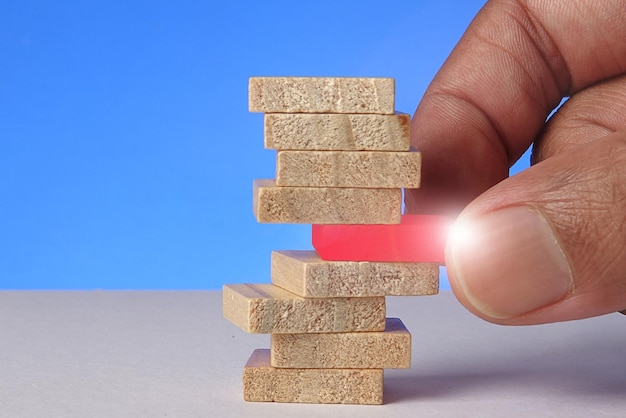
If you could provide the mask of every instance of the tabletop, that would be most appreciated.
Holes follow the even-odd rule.
[[[385,404],[380,406],[250,403],[243,401],[241,376],[245,362],[255,348],[269,348],[269,335],[248,335],[222,317],[220,291],[0,291],[0,417],[244,417],[317,416],[401,417],[405,416],[440,417],[622,417],[626,416],[626,316],[618,314],[557,324],[522,327],[506,327],[486,323],[465,311],[450,292],[428,297],[388,297],[387,317],[400,317],[412,334],[413,365],[410,369],[385,371]]]

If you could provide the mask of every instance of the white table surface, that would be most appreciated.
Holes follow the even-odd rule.
[[[221,291],[182,292],[178,291],[122,292],[99,291],[79,292],[28,292],[0,291],[0,417],[335,417],[626,417],[626,316],[615,314],[582,321],[530,327],[504,327],[485,323],[466,312],[448,291],[432,297],[388,298],[388,316],[401,317],[413,335],[413,368],[385,371],[385,406],[372,406],[248,403],[242,400],[241,371],[253,349],[269,346],[268,335],[248,335],[221,317]]]

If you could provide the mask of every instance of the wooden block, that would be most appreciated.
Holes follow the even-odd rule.
[[[399,223],[401,218],[402,194],[400,189],[327,188],[311,187],[275,187],[275,180],[255,180],[254,185],[253,210],[257,221],[263,223],[305,223],[328,224],[390,224]]]
[[[320,334],[275,334],[271,336],[271,366],[281,368],[340,368],[344,369],[411,368],[411,335],[399,318],[387,318],[385,332],[332,333]]]
[[[249,82],[249,111],[254,112],[277,113],[345,113],[368,114],[393,114],[395,103],[395,81],[391,78],[356,78],[334,77],[250,77]]]
[[[249,333],[313,333],[369,331],[382,331],[385,327],[385,297],[351,298],[327,298],[323,299],[303,298],[272,284],[235,284],[223,286],[223,316]]]
[[[398,113],[390,115],[328,114],[303,114],[276,113],[264,115],[264,142],[266,148],[282,150],[335,150],[410,151],[410,115],[403,113]]]
[[[358,151],[279,151],[277,156],[276,186],[313,187],[375,188],[420,188],[421,153],[416,152]]]
[[[403,215],[401,223],[396,225],[312,225],[312,243],[320,258],[329,261],[359,261],[433,263],[445,264],[445,245],[452,220],[444,216],[428,215]]]
[[[270,350],[264,349],[258,349],[253,352],[244,369],[243,378],[243,384],[244,400],[254,402],[278,402],[332,404],[383,404],[383,369],[282,369],[271,367],[270,362]]]
[[[377,296],[412,296],[433,295],[438,293],[439,283],[439,265],[435,263],[400,263],[378,262],[338,261],[323,261],[316,251],[272,251],[271,275],[272,283],[302,297],[354,297]]]

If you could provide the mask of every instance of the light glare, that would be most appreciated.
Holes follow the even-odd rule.
[[[449,244],[453,246],[462,245],[464,246],[471,245],[474,240],[475,233],[473,228],[466,222],[462,222],[457,221],[451,226],[448,238]]]

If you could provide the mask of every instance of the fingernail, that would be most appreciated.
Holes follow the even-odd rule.
[[[498,210],[472,220],[460,220],[453,228],[448,241],[447,254],[452,275],[458,283],[468,302],[485,315],[497,319],[510,319],[536,310],[562,299],[569,293],[573,283],[571,268],[551,226],[540,212],[526,207],[512,207]]]

